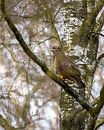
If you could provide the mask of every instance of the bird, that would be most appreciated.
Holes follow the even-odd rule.
[[[70,58],[65,55],[61,48],[62,47],[57,46],[53,46],[51,51],[53,52],[53,61],[56,71],[60,77],[61,79],[65,80],[67,79],[74,82],[78,85],[79,88],[85,88],[86,86],[84,82],[83,82],[81,78],[81,74],[78,68],[75,64],[75,63],[72,62]]]

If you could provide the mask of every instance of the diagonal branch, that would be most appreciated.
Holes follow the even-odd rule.
[[[99,127],[103,125],[104,125],[104,117],[103,119],[99,119],[96,124],[95,129],[96,130],[98,130]]]
[[[100,98],[93,112],[94,112],[95,115],[98,115],[104,104],[104,84],[102,88],[100,91]]]
[[[96,70],[96,69],[98,66],[100,62],[104,57],[104,53],[103,53],[96,59],[94,73]]]
[[[67,93],[71,95],[79,102],[81,106],[87,110],[90,114],[91,115],[94,116],[92,115],[93,107],[89,102],[88,102],[82,97],[74,90],[70,87],[67,85],[69,84],[67,84],[58,77],[50,70],[48,68],[44,62],[37,58],[37,56],[31,51],[22,37],[22,36],[14,24],[14,23],[11,18],[10,18],[6,12],[5,7],[5,0],[1,0],[1,8],[2,14],[4,18],[8,24],[8,25],[14,34],[16,38],[26,54],[36,63],[40,66],[43,72],[54,81],[60,85]]]

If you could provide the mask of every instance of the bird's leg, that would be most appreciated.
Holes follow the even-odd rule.
[[[62,80],[65,80],[63,76],[61,74],[60,77]]]

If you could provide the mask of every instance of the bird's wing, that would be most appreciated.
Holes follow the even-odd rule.
[[[73,75],[75,72],[76,75],[80,75],[80,72],[76,65],[71,61],[68,60],[70,59],[65,59],[67,60],[63,60],[65,61],[61,64],[62,68],[66,69],[66,70],[71,72],[72,73],[73,71]]]
[[[65,61],[61,64],[64,68],[68,68],[77,69],[77,66],[75,64],[68,60],[63,60]]]

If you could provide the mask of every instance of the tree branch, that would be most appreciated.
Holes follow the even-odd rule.
[[[96,130],[101,126],[104,124],[104,117],[103,119],[99,119],[96,124],[95,129]]]
[[[87,110],[90,114],[91,116],[92,114],[93,108],[94,107],[90,104],[85,100],[74,90],[70,87],[67,85],[69,84],[67,84],[58,77],[50,70],[48,68],[44,62],[38,59],[36,55],[31,51],[22,37],[22,36],[14,24],[14,23],[11,18],[7,15],[5,8],[5,0],[1,0],[1,8],[2,14],[4,18],[8,24],[8,25],[14,34],[16,38],[26,54],[36,63],[40,66],[43,72],[49,77],[61,86],[62,86],[62,87],[67,93],[71,95],[79,102],[81,106]]]
[[[95,65],[94,69],[95,67],[94,72],[95,74],[96,68],[97,68],[99,64],[102,59],[103,57],[104,59],[104,53],[102,53],[96,60]]]
[[[62,47],[61,39],[60,38],[57,30],[54,23],[55,17],[55,15],[53,18],[50,8],[48,6],[47,2],[45,0],[41,0],[38,2],[40,7],[41,7],[42,12],[43,12],[45,17],[48,23],[49,22],[50,23],[52,31],[52,37],[55,37],[57,42],[60,47]],[[42,5],[44,6],[41,6]]]
[[[0,125],[4,128],[6,129],[4,130],[20,130],[17,128],[15,128],[9,124],[8,120],[6,119],[1,115],[0,116]]]
[[[81,42],[85,44],[85,48],[87,46],[89,38],[91,35],[94,29],[95,26],[96,28],[96,18],[102,8],[103,8],[104,4],[104,0],[99,0],[99,2],[97,2],[96,6],[92,11],[89,17],[89,14],[87,18],[84,19],[86,20],[83,20],[82,26],[81,26],[79,35],[80,39]]]
[[[100,98],[93,112],[95,115],[98,115],[104,104],[104,84],[100,92]]]
[[[95,128],[96,121],[98,118],[98,116],[104,104],[104,84],[100,92],[100,98],[93,112],[92,113],[93,117],[91,117],[91,119],[89,123],[88,129],[86,130],[93,130],[94,126]]]
[[[103,38],[104,36],[104,34],[100,33],[98,34],[101,35]]]
[[[96,61],[98,65],[103,57],[104,59],[104,53],[102,53],[97,59]]]

